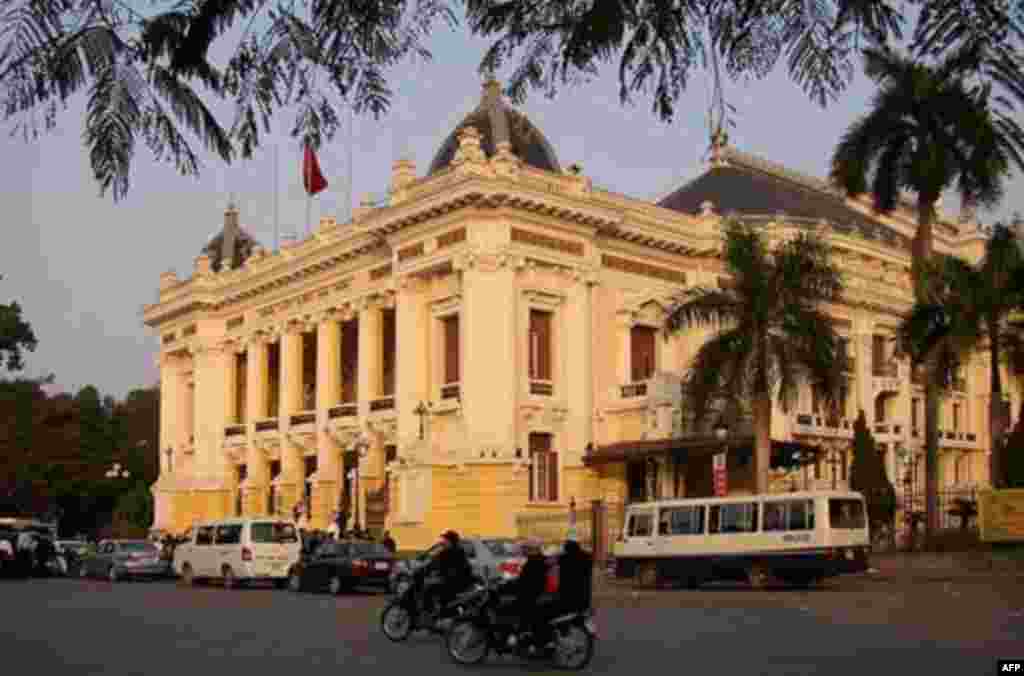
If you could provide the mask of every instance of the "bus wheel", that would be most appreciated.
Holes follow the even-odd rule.
[[[770,583],[771,575],[767,567],[764,564],[756,563],[750,566],[747,571],[748,582],[753,589],[764,589]]]

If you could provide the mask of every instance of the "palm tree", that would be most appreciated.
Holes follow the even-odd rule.
[[[996,488],[1004,483],[1003,461],[1004,441],[1009,415],[1003,400],[1002,374],[998,366],[1020,354],[1022,347],[1020,336],[1008,323],[1009,318],[1024,302],[1024,258],[1018,238],[1012,229],[997,223],[987,244],[984,257],[975,267],[956,257],[945,257],[941,262],[936,292],[931,302],[917,303],[900,330],[901,341],[907,352],[921,357],[937,351],[940,355],[938,362],[952,365],[969,353],[986,349],[991,364],[989,422],[992,451],[990,455],[990,474],[992,485]],[[953,374],[948,369],[941,369],[940,381],[948,381]]]
[[[925,273],[933,252],[933,225],[936,218],[936,203],[944,191],[953,188],[967,205],[993,206],[1002,198],[1005,181],[1013,164],[1024,170],[1024,132],[1012,117],[998,113],[1008,102],[991,96],[991,87],[972,84],[964,76],[985,70],[978,65],[987,57],[978,50],[960,50],[935,65],[927,65],[885,49],[870,49],[865,51],[865,73],[879,85],[868,113],[856,121],[843,136],[833,154],[831,179],[853,197],[870,191],[878,211],[889,212],[897,207],[901,192],[908,190],[916,195],[918,225],[913,247],[912,268],[916,300],[925,304],[934,300],[928,280],[938,276]],[[927,531],[930,536],[937,524],[938,467],[937,463],[939,387],[937,363],[925,362],[925,456]]]
[[[723,262],[732,281],[721,288],[693,288],[685,291],[666,317],[666,334],[702,326],[718,329],[699,349],[684,382],[698,422],[704,418],[720,395],[751,402],[755,435],[755,466],[758,493],[767,492],[771,444],[770,434],[773,397],[777,395],[785,412],[794,403],[800,383],[809,381],[819,388],[827,405],[835,406],[844,377],[845,360],[831,319],[822,309],[825,304],[837,301],[842,289],[840,274],[831,262],[827,243],[805,232],[771,250],[761,231],[744,223],[733,221],[725,224]]]

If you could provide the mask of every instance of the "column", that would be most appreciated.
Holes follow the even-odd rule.
[[[324,411],[340,402],[341,383],[340,372],[340,325],[332,315],[320,320],[317,326],[317,378],[316,407],[318,411]]]
[[[396,366],[396,410],[398,417],[398,439],[418,439],[420,418],[414,412],[420,401],[428,403],[435,399],[433,386],[440,383],[431,383],[430,365],[439,359],[431,359],[429,335],[440,333],[436,326],[429,326],[435,319],[428,315],[424,300],[422,283],[415,279],[403,278],[400,282],[396,306],[396,341],[399,345]],[[383,463],[382,459],[380,463],[370,463],[374,473]],[[429,419],[425,419],[425,437],[429,432]],[[464,322],[460,313],[460,337]],[[440,355],[441,369],[443,369],[443,354],[435,353]],[[440,373],[440,369],[434,368],[433,372]]]
[[[250,422],[267,418],[266,411],[268,392],[268,364],[267,343],[260,337],[252,337],[247,345],[247,407]],[[268,469],[263,452],[255,445],[253,437],[255,427],[251,423],[246,431],[248,440],[246,459],[248,477],[247,481],[248,489],[245,496],[245,514],[250,515],[265,515],[265,496],[268,480]]]
[[[338,477],[340,470],[340,449],[325,429],[328,420],[327,409],[339,403],[341,394],[340,361],[340,325],[335,316],[328,315],[319,322],[317,332],[317,406],[318,414],[317,449],[317,480],[313,487],[311,523],[314,528],[326,528],[331,515],[338,502]]]
[[[873,379],[872,370],[872,333],[863,331],[856,336],[857,354],[856,375],[857,381],[856,386],[858,413],[863,409],[869,429],[873,429],[874,419]]]
[[[360,416],[364,418],[369,412],[369,406],[370,400],[377,398],[380,392],[379,374],[381,338],[380,333],[380,311],[378,306],[364,299],[360,305],[358,331],[359,339],[358,387],[359,407]]]
[[[205,344],[200,346],[196,353],[195,378],[195,405],[196,415],[195,478],[199,480],[202,490],[196,509],[202,518],[223,518],[230,504],[229,479],[230,464],[223,449],[226,394],[224,390],[227,383],[226,373],[229,359],[234,353],[220,345]]]
[[[282,481],[279,489],[285,514],[290,515],[295,504],[301,500],[304,478],[303,451],[288,439],[287,433],[290,427],[290,416],[298,411],[301,405],[302,385],[302,336],[301,327],[290,324],[282,334],[280,355],[281,371],[280,376],[281,400],[278,414],[280,431],[284,432],[281,442],[281,465]]]
[[[181,406],[181,398],[182,380],[180,358],[168,355],[161,357],[160,368],[160,425],[159,444],[161,475],[170,474],[174,460],[168,458],[167,449],[172,449],[172,457],[177,455],[180,438],[178,429],[183,421]]]
[[[592,417],[591,328],[591,285],[581,276],[571,288],[568,302],[564,308],[565,316],[561,324],[565,331],[564,340],[558,341],[565,350],[564,361],[567,373],[563,385],[569,408],[565,446],[562,450],[564,460],[561,465],[581,465],[583,452],[591,438],[590,429]],[[565,483],[565,490],[569,492],[566,499],[577,493],[576,488]]]
[[[526,344],[528,314],[523,309],[524,299],[516,296],[515,271],[495,261],[484,260],[463,270],[463,297],[460,330],[462,348],[462,409],[470,453],[483,444],[497,445],[510,452],[517,446],[516,400],[525,380],[517,377],[528,372],[516,368],[516,360],[508,357],[517,354],[517,347]],[[566,318],[555,316],[554,327],[554,370],[564,357],[566,343],[563,334]],[[559,399],[563,399],[568,383],[563,379],[554,385]],[[512,528],[512,513],[507,517]],[[565,312],[562,305],[555,312]]]

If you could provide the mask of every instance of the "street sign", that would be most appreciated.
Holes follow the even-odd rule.
[[[720,453],[713,456],[713,467],[714,493],[716,497],[727,496],[727,474],[726,453]]]

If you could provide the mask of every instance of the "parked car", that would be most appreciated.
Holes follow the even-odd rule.
[[[525,560],[521,542],[511,538],[480,538],[468,537],[460,539],[460,544],[466,553],[475,575],[485,579],[511,579],[517,577]],[[391,577],[391,590],[396,593],[401,593],[406,585],[411,583],[413,572],[426,564],[442,545],[438,544],[412,559],[397,562]]]
[[[290,568],[300,560],[301,544],[298,531],[293,521],[269,518],[238,518],[199,524],[191,529],[191,539],[177,546],[173,555],[173,569],[185,586],[201,579],[221,579],[227,588],[253,580],[270,580],[279,586],[285,585]]]
[[[112,582],[132,578],[152,578],[165,577],[169,570],[166,562],[160,559],[158,548],[146,540],[104,540],[99,543],[96,554],[83,560],[79,569],[79,575],[84,578],[89,577],[104,577]]]
[[[358,586],[373,586],[387,588],[394,563],[394,555],[383,544],[364,541],[341,541],[324,543],[311,557],[298,561],[289,572],[288,585],[290,590],[297,592],[305,590],[316,591],[326,590],[335,595]]]

